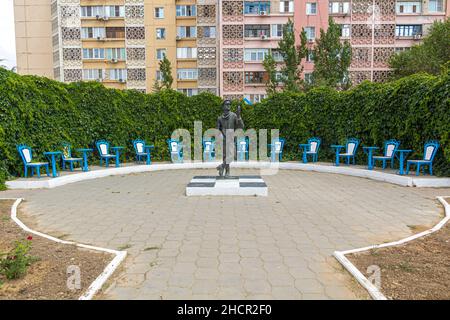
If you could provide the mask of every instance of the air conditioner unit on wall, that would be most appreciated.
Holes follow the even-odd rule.
[[[111,60],[112,63],[117,63],[118,61],[118,59],[114,58],[112,59]]]
[[[417,34],[413,36],[414,41],[415,40],[419,40],[422,39],[422,34]]]
[[[259,15],[263,16],[267,15],[267,11],[259,11]]]
[[[261,35],[261,39],[263,40],[267,40],[268,38],[268,36],[266,35]]]

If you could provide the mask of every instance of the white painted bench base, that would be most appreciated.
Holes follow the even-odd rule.
[[[248,162],[232,162],[231,167],[236,168],[261,169],[261,175],[272,174],[278,169],[287,170],[297,170],[339,174],[364,178],[381,181],[403,186],[420,187],[450,187],[450,178],[446,177],[442,178],[402,176],[390,173],[351,167],[314,164],[308,164],[288,162],[273,163],[265,162],[250,161]],[[10,189],[26,189],[53,188],[76,182],[116,175],[126,175],[126,174],[167,170],[192,169],[211,169],[216,168],[219,162],[187,162],[183,163],[178,163],[124,166],[117,168],[113,167],[66,175],[51,179],[24,179],[7,181],[6,186]]]

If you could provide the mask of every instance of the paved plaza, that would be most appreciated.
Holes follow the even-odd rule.
[[[38,230],[73,241],[115,249],[127,250],[129,254],[125,262],[115,275],[101,298],[112,299],[313,299],[347,299],[368,298],[365,294],[331,255],[336,250],[344,250],[397,239],[410,235],[412,226],[420,225],[430,226],[439,221],[444,211],[434,196],[450,194],[450,190],[402,187],[360,178],[331,174],[284,170],[273,176],[263,176],[269,188],[269,197],[185,197],[185,186],[195,175],[216,175],[216,170],[171,170],[104,178],[71,184],[53,189],[3,191],[1,197],[20,196],[26,200],[21,206],[21,219]],[[258,170],[236,170],[232,174],[259,174]]]

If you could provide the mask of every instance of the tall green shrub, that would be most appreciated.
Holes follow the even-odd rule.
[[[94,147],[94,142],[99,139],[108,139],[112,144],[125,146],[125,156],[132,160],[134,153],[130,141],[139,137],[155,145],[154,160],[170,160],[166,141],[176,128],[187,128],[193,133],[193,121],[202,121],[204,130],[215,126],[217,117],[221,111],[220,105],[222,101],[219,97],[205,93],[190,98],[171,89],[152,94],[144,94],[137,91],[108,89],[99,83],[89,82],[66,84],[36,76],[22,76],[0,69],[0,184],[8,176],[22,175],[23,166],[16,149],[16,144],[25,143],[31,145],[36,160],[43,160],[42,152],[60,149],[63,141],[69,142],[75,147]],[[261,103],[245,107],[242,114],[247,128],[264,129],[277,128],[286,140],[284,159],[299,160],[299,143],[303,143],[311,136],[321,137],[323,142],[319,160],[326,161],[334,159],[330,144],[343,142],[348,137],[354,136],[360,138],[363,145],[382,145],[384,140],[394,138],[401,141],[401,147],[414,150],[410,157],[422,157],[424,141],[436,138],[441,144],[434,166],[436,174],[450,176],[450,75],[446,74],[441,76],[415,75],[392,82],[382,84],[366,82],[343,93],[327,87],[314,88],[305,93],[299,92],[276,93]],[[366,164],[366,156],[361,150],[357,160]],[[95,153],[92,159],[97,159]]]

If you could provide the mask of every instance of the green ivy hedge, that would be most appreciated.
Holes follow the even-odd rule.
[[[66,141],[77,147],[94,147],[94,142],[99,139],[108,139],[112,144],[126,146],[126,156],[131,159],[133,155],[131,140],[141,138],[155,145],[154,160],[169,160],[166,140],[176,128],[186,128],[192,132],[194,120],[202,121],[204,130],[215,125],[222,101],[219,97],[205,93],[191,97],[169,90],[153,94],[145,94],[132,90],[122,90],[108,89],[98,83],[89,82],[66,84],[36,76],[20,76],[0,68],[0,182],[8,176],[17,176],[23,173],[22,163],[16,150],[16,145],[23,142],[32,146],[36,159],[42,159],[42,152],[60,148],[61,142]],[[435,171],[438,175],[450,175],[450,146],[449,127],[450,121],[449,74],[438,77],[423,75],[414,75],[394,82],[379,84],[366,82],[349,91],[341,92],[326,88],[314,89],[306,93],[280,93],[259,104],[244,107],[243,116],[247,128],[278,128],[282,137],[286,138],[285,159],[300,159],[298,145],[305,142],[309,136],[320,136],[323,141],[319,160],[331,160],[334,156],[328,145],[344,141],[346,137],[354,136],[361,139],[363,145],[381,145],[385,139],[393,138],[400,139],[402,147],[413,149],[412,157],[422,156],[424,142],[429,139],[438,139],[442,146],[436,158]],[[359,163],[366,163],[365,154],[359,152]]]

